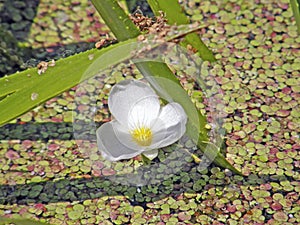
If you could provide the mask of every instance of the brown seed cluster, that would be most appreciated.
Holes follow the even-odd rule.
[[[138,28],[142,31],[149,32],[150,34],[154,34],[159,33],[164,31],[168,26],[166,23],[167,21],[165,17],[164,16],[163,12],[160,12],[160,15],[155,17],[156,18],[150,18],[146,16],[145,16],[141,13],[136,13],[132,15],[130,15],[130,18]]]
[[[154,42],[160,43],[164,43],[166,42],[165,38],[170,31],[173,31],[171,26],[167,24],[167,21],[162,11],[160,11],[160,15],[153,18],[148,18],[150,17],[145,16],[141,13],[136,13],[130,16],[131,19],[135,24],[143,33],[137,37],[137,40],[141,42],[146,43],[146,45],[142,47],[141,48],[135,55],[139,57],[142,55],[144,56],[143,52],[147,52],[147,53],[149,57],[150,52],[148,51],[153,50],[153,45],[149,44],[149,40],[150,40]],[[149,39],[144,34],[144,33],[148,33],[151,38]],[[153,56],[153,57],[157,57],[157,53],[152,52]],[[175,42],[178,40],[174,40],[171,42]],[[160,51],[162,51],[162,48],[160,48]],[[176,27],[172,27],[175,29],[176,29]],[[158,53],[161,54],[162,52]]]
[[[116,42],[116,40],[108,36],[108,34],[106,34],[105,38],[104,38],[99,41],[95,43],[95,47],[98,49],[103,48],[101,47],[105,47]]]
[[[157,33],[166,32],[168,31],[170,26],[168,24],[167,26],[167,21],[163,12],[161,11],[160,10],[160,15],[155,17],[155,22],[149,29],[149,33]]]
[[[53,59],[49,62],[41,61],[37,66],[39,76],[40,75],[43,73],[45,73],[48,68],[48,66],[52,66],[51,67],[55,66],[55,60]]]
[[[151,26],[153,25],[154,21],[153,19],[143,15],[142,13],[135,13],[130,15],[130,18],[138,28],[142,31],[148,31]]]
[[[48,63],[44,61],[41,61],[37,66],[39,76],[40,75],[46,71],[48,67]]]

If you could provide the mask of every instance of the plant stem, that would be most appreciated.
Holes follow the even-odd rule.
[[[300,1],[298,0],[299,1],[295,0],[290,0],[291,7],[295,18],[297,28],[298,32],[299,36],[300,34]]]
[[[156,16],[160,16],[160,11],[163,11],[167,20],[167,23],[173,25],[178,25],[189,24],[190,22],[189,18],[187,17],[183,11],[181,6],[178,2],[178,0],[147,0],[151,8]],[[200,57],[204,60],[206,60],[212,62],[216,61],[216,60],[211,50],[209,50],[207,46],[206,46],[198,35],[194,32],[185,36],[185,40],[181,44],[185,45],[189,44],[193,46],[194,48],[198,50],[198,53]]]

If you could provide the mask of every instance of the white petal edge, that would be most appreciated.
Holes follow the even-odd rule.
[[[128,126],[128,122],[130,114],[137,114],[137,108],[145,107],[145,103],[149,106],[146,108],[152,110],[151,114],[148,113],[147,115],[152,115],[152,117],[157,117],[158,113],[159,113],[160,105],[158,97],[150,86],[143,82],[130,79],[119,82],[113,86],[108,99],[108,103],[109,109],[112,114],[116,120],[125,126]],[[138,115],[133,116],[140,116],[139,112]],[[131,118],[131,123],[133,122]]]
[[[112,125],[113,121],[104,124],[98,128],[96,132],[97,138],[97,142],[98,148],[104,158],[110,161],[116,161],[124,159],[129,159],[138,155],[141,154],[141,150],[137,151],[133,149],[127,147],[118,140],[120,139],[117,138]]]
[[[149,146],[150,149],[159,148],[165,147],[174,143],[180,139],[184,134],[186,130],[187,115],[186,114],[184,110],[180,104],[173,102],[174,103],[170,103],[163,107],[155,124],[152,129],[154,134],[152,146]]]
[[[148,150],[141,153],[144,155],[149,159],[152,160],[158,156],[158,149],[151,149],[153,150]]]

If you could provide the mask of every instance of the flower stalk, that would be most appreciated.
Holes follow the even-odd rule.
[[[298,33],[299,35],[300,33],[300,1],[298,0],[290,0],[290,4],[294,15],[297,27]]]

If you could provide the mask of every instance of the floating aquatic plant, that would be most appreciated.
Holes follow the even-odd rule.
[[[97,131],[97,140],[99,149],[104,157],[112,161],[131,158],[141,153],[151,160],[158,155],[158,149],[169,145],[175,142],[182,137],[186,130],[186,125],[187,117],[182,107],[177,102],[169,103],[161,108],[158,96],[148,85],[140,81],[129,80],[125,80],[115,85],[111,91],[108,101],[109,108],[114,118],[114,120],[101,126]]]

